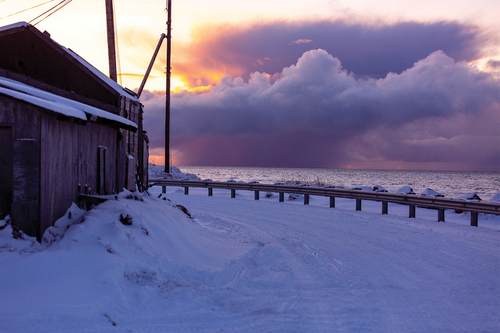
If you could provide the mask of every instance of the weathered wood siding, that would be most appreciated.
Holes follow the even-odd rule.
[[[13,193],[13,139],[12,126],[5,124],[0,125],[0,197],[0,220],[6,216],[11,214],[11,209]]]
[[[83,187],[87,185],[93,192],[99,194],[111,194],[118,191],[120,187],[116,165],[118,161],[116,152],[118,145],[118,129],[96,123],[89,122],[85,125],[66,121],[61,121],[49,115],[43,115],[41,124],[42,130],[42,147],[41,200],[42,212],[41,216],[42,230],[47,228],[63,215],[72,202],[76,202],[78,194],[78,183]]]
[[[126,140],[127,132],[113,126],[94,122],[81,123],[67,117],[63,117],[9,97],[0,96],[0,127],[10,130],[12,137],[12,146],[0,144],[0,154],[12,155],[12,171],[12,196],[10,213],[14,224],[29,235],[40,238],[44,231],[63,215],[72,203],[77,201],[79,183],[83,188],[86,184],[96,194],[110,194],[121,191],[130,177],[126,172],[129,166],[126,151]],[[135,170],[131,170],[130,174],[135,174]],[[10,135],[6,130],[6,137]],[[9,189],[2,189],[4,193]],[[3,202],[6,198],[0,198]]]

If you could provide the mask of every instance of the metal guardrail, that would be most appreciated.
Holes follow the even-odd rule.
[[[207,188],[209,196],[213,195],[213,188],[231,190],[231,197],[234,198],[236,190],[255,191],[255,200],[259,200],[259,192],[263,191],[279,193],[279,201],[284,202],[284,193],[304,194],[304,205],[309,204],[309,195],[330,197],[330,208],[335,208],[335,198],[347,198],[356,200],[356,210],[361,211],[362,200],[382,202],[382,214],[388,214],[388,203],[395,203],[409,206],[409,218],[415,217],[415,207],[420,207],[438,209],[438,221],[444,222],[445,218],[444,210],[448,209],[471,212],[471,226],[478,226],[478,213],[493,214],[500,215],[500,204],[434,197],[422,197],[415,195],[365,191],[309,186],[276,185],[266,184],[235,182],[221,182],[205,181],[158,179],[151,179],[148,186],[175,186],[184,187],[184,192],[187,196],[190,187],[203,188]],[[162,192],[165,193],[165,187]]]

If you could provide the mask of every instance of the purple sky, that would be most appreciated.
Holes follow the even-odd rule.
[[[500,171],[500,89],[498,81],[498,64],[491,63],[492,72],[481,72],[467,64],[487,54],[489,47],[498,45],[498,40],[476,27],[452,22],[421,23],[411,22],[372,26],[342,21],[322,21],[299,23],[276,22],[239,28],[226,26],[216,27],[185,49],[193,67],[226,72],[234,77],[226,76],[206,93],[180,92],[172,96],[172,148],[176,165],[360,168],[472,170]],[[163,143],[164,95],[146,92],[142,96],[145,107],[145,125],[151,140],[152,155],[159,154]],[[207,78],[190,73],[189,79],[200,84],[213,83]]]

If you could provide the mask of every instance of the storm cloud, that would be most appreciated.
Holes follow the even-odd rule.
[[[472,61],[484,56],[490,47],[498,43],[493,34],[484,31],[473,25],[447,21],[427,23],[413,22],[402,22],[391,24],[380,22],[363,23],[356,21],[332,20],[334,21],[294,22],[275,21],[247,26],[225,25],[204,26],[195,32],[193,42],[178,49],[174,57],[186,63],[174,63],[174,71],[184,76],[192,86],[213,83],[202,74],[210,70],[241,77],[247,81],[252,72],[264,72],[272,75],[296,63],[297,59],[305,52],[312,49],[323,49],[341,61],[345,70],[354,73],[359,77],[381,78],[390,72],[400,73],[437,50],[441,50],[457,61]]]
[[[172,95],[172,148],[176,153],[177,165],[207,165],[293,167],[330,167],[442,169],[455,170],[497,170],[500,163],[500,100],[498,83],[492,75],[472,68],[466,62],[457,61],[442,51],[433,52],[400,72],[392,72],[381,78],[361,78],[344,68],[340,60],[321,48],[304,52],[295,64],[284,68],[274,77],[266,73],[256,72],[249,74],[249,79],[225,77],[209,91],[201,94],[185,91]],[[144,96],[145,114],[145,125],[151,139],[152,152],[158,151],[163,144],[163,115],[164,99],[163,95],[146,92]]]

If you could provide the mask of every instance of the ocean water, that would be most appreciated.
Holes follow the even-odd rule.
[[[368,186],[381,185],[389,191],[394,192],[402,186],[411,186],[417,194],[428,188],[435,190],[451,198],[473,193],[477,193],[485,201],[500,191],[500,172],[461,172],[439,171],[373,170],[352,170],[309,168],[266,168],[244,167],[211,167],[187,166],[178,168],[183,172],[195,174],[201,179],[209,178],[215,181],[226,181],[230,179],[238,181],[257,181],[261,183],[272,183],[280,181],[291,181],[303,183],[325,185],[335,185],[347,187],[356,186]]]

